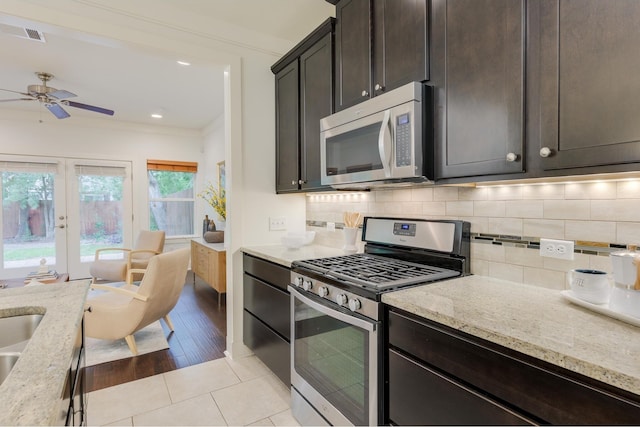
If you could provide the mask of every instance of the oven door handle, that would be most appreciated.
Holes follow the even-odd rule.
[[[376,331],[376,323],[372,321],[367,321],[351,315],[345,314],[338,310],[333,309],[323,304],[317,302],[301,294],[293,287],[289,286],[288,288],[291,294],[292,298],[297,298],[314,309],[328,316],[371,332]],[[296,321],[292,316],[292,324]]]

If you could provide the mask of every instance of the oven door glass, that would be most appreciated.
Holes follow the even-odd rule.
[[[376,323],[358,318],[349,313],[325,306],[322,302],[310,299],[293,291],[293,359],[294,371],[310,388],[354,425],[375,425],[377,421],[377,347],[378,343]]]

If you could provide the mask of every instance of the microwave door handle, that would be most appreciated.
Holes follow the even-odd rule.
[[[391,170],[390,166],[391,158],[391,136],[390,121],[391,111],[387,109],[384,113],[382,124],[379,135],[378,144],[379,154],[382,161],[383,169],[386,177],[391,179]]]

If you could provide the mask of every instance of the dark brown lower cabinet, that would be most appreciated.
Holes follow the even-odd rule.
[[[608,385],[557,366],[394,308],[388,312],[388,416],[391,423],[400,425],[509,424],[521,424],[526,423],[572,425],[636,425],[640,423],[640,396]]]
[[[262,259],[245,254],[243,258],[244,273],[243,282],[244,305],[243,320],[243,343],[252,350],[260,360],[276,374],[286,385],[290,385],[290,295],[287,290],[290,279],[290,269]]]

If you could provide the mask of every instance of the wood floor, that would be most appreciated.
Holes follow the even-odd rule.
[[[193,282],[193,272],[188,272],[184,288],[176,307],[171,311],[170,315],[175,331],[171,333],[162,320],[161,323],[165,331],[170,348],[164,350],[85,368],[87,392],[93,391],[158,374],[224,357],[224,351],[226,347],[226,297],[222,296],[220,308],[218,304],[218,295],[215,290],[198,278]]]

